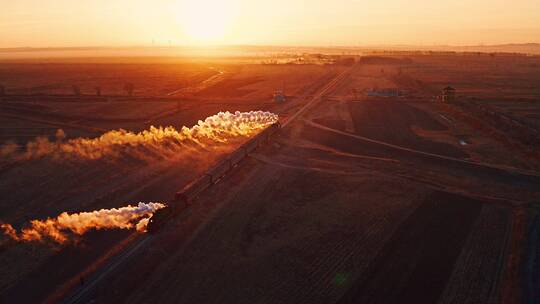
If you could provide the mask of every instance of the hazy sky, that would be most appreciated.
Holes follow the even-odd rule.
[[[312,0],[308,1],[292,0],[192,0],[0,0],[0,47],[43,46],[111,46],[151,45],[153,40],[158,44],[191,45],[196,44],[261,44],[284,45],[319,45],[432,44],[486,44],[540,42],[540,0],[471,0],[467,1],[429,0]]]

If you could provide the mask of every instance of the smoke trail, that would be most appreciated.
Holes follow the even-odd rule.
[[[56,141],[51,141],[46,138],[39,138],[27,144],[24,158],[33,159],[48,156],[57,159],[63,159],[69,157],[88,159],[99,159],[105,157],[118,157],[123,154],[132,155],[140,154],[145,155],[160,155],[181,150],[199,148],[218,143],[224,143],[233,138],[251,135],[278,121],[278,116],[270,112],[259,111],[243,112],[224,112],[208,117],[203,121],[199,120],[197,125],[190,128],[184,126],[179,131],[173,127],[156,127],[152,126],[148,129],[137,133],[128,131],[122,129],[110,131],[96,138],[78,138],[65,141],[63,131],[59,130]],[[3,154],[11,153],[15,150],[5,148]]]
[[[18,147],[16,144],[9,142],[7,143],[6,143],[0,147],[0,156],[8,156],[8,155],[16,153]]]
[[[4,232],[4,234],[16,241],[24,242],[27,241],[51,241],[62,244],[70,240],[70,236],[81,235],[90,230],[111,229],[130,229],[135,228],[139,231],[145,231],[149,219],[155,211],[166,206],[161,203],[144,203],[140,202],[137,207],[129,205],[125,207],[99,210],[90,212],[84,212],[71,214],[64,212],[55,218],[49,218],[45,220],[34,220],[30,222],[30,226],[25,228],[18,232],[9,224],[1,224],[0,227]]]

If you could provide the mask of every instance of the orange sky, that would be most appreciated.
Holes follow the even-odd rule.
[[[442,44],[460,45],[540,42],[540,0],[473,0],[465,1],[431,0],[380,0],[376,1],[358,0],[312,0],[308,1],[290,0],[191,0],[18,0],[3,2],[0,11],[0,47],[113,46],[151,45],[153,40],[158,45],[172,45],[228,44],[299,45],[338,45],[417,44],[425,45]]]

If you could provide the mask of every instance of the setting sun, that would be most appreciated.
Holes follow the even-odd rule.
[[[468,304],[540,304],[540,0],[168,0],[0,0],[0,267],[0,303],[200,304],[207,303]]]
[[[227,30],[233,17],[234,11],[233,3],[230,1],[202,0],[198,1],[183,1],[178,4],[178,22],[186,36],[194,43],[215,43],[224,39]]]

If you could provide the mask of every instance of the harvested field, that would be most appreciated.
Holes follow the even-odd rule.
[[[449,156],[463,158],[467,156],[463,152],[453,146],[435,142],[429,141],[416,135],[412,132],[413,127],[417,127],[423,130],[434,131],[442,131],[447,130],[447,127],[427,113],[411,105],[399,101],[395,102],[385,101],[362,101],[364,102],[349,103],[350,111],[353,118],[355,129],[357,134],[378,140],[422,151]],[[395,132],[395,130],[401,130],[401,132]]]
[[[506,259],[504,248],[509,237],[508,233],[510,224],[509,211],[503,208],[483,205],[479,216],[471,230],[458,259],[455,264],[454,269],[443,294],[441,295],[439,303],[492,303],[498,301],[501,281],[500,273],[502,265]],[[488,234],[492,235],[491,239],[482,236]]]
[[[354,283],[338,303],[388,303],[392,302],[415,303],[436,303],[440,297],[449,278],[457,258],[481,209],[481,203],[467,198],[440,192],[436,192],[424,201],[407,219],[387,243],[380,251],[361,278]]]
[[[127,64],[105,63],[93,64],[71,63],[1,63],[0,68],[0,83],[6,87],[6,93],[16,95],[39,94],[48,94],[73,95],[72,85],[77,85],[80,89],[82,94],[89,95],[96,95],[95,87],[100,86],[102,95],[126,95],[124,88],[125,83],[133,83],[135,95],[162,95],[174,90],[203,80],[208,78],[217,72],[210,69],[206,66],[201,64]]]
[[[224,98],[231,97],[242,97],[255,91],[243,88],[245,87],[263,80],[260,78],[253,78],[251,79],[228,79],[216,85],[206,89],[198,93],[199,96],[210,97],[220,97]]]
[[[175,204],[183,212],[160,225],[155,234],[101,230],[78,236],[69,244],[17,243],[3,235],[0,251],[0,302],[11,302],[128,303],[353,303],[518,303],[533,303],[537,297],[537,230],[540,175],[533,157],[523,151],[536,148],[503,140],[511,135],[502,128],[492,131],[487,120],[461,104],[471,101],[534,126],[537,89],[536,57],[521,57],[409,54],[405,56],[375,56],[348,66],[326,65],[260,65],[232,59],[133,63],[46,63],[51,72],[50,82],[40,75],[38,63],[0,63],[0,70],[16,71],[12,80],[2,78],[9,94],[0,98],[0,143],[14,142],[20,152],[38,136],[49,137],[51,154],[32,154],[26,159],[2,159],[0,175],[1,219],[19,229],[31,220],[57,216],[62,212],[76,212],[123,206],[129,203],[156,201]],[[253,151],[201,193],[185,202],[173,202],[174,194],[248,139],[244,136],[199,146],[180,141],[162,146],[129,144],[83,159],[65,157],[62,142],[82,136],[93,139],[115,128],[137,132],[153,126],[191,126],[216,112],[263,110],[279,114],[284,127]],[[103,81],[135,83],[135,96],[127,97],[117,85],[109,87],[102,99],[68,95],[72,81],[87,89]],[[455,85],[460,102],[453,104],[439,102],[432,98],[446,85]],[[403,97],[367,97],[366,92],[374,88],[397,88],[405,92]],[[284,89],[287,101],[279,103],[272,101],[274,90]],[[302,116],[293,115],[303,108]]]
[[[508,114],[533,126],[538,126],[537,112],[540,106],[538,99],[540,95],[540,88],[536,85],[540,79],[540,59],[536,56],[478,56],[471,55],[467,56],[454,56],[450,61],[448,57],[426,56],[420,56],[414,60],[415,64],[403,68],[401,75],[396,75],[396,80],[399,84],[399,78],[408,77],[422,83],[426,87],[425,94],[439,94],[439,90],[446,85],[450,84],[458,89],[458,95],[463,96],[462,101],[469,99],[480,100],[482,104]]]
[[[523,298],[525,303],[534,303],[540,301],[540,294],[538,286],[540,285],[540,250],[538,249],[540,244],[540,217],[538,207],[536,207],[534,211],[531,212],[530,221],[528,227],[528,233],[530,236],[525,248],[524,269],[523,275],[524,289],[524,296]]]
[[[334,76],[342,69],[341,67],[308,65],[304,66],[286,65],[245,65],[236,73],[217,85],[200,92],[197,96],[204,97],[214,97],[225,98],[229,97],[253,100],[261,100],[259,99],[271,100],[274,91],[279,90],[284,90],[285,94],[292,97],[300,96],[304,94],[312,94],[317,88],[317,86],[323,85],[333,74]]]
[[[137,278],[146,281],[144,289],[134,293],[130,300],[134,302],[145,302],[152,298],[167,301],[174,300],[184,302],[198,301],[209,302],[234,300],[248,303],[261,298],[271,302],[288,301],[296,302],[311,299],[310,302],[325,303],[324,299],[331,299],[344,290],[337,286],[332,287],[337,268],[352,271],[349,267],[374,252],[384,238],[409,211],[408,207],[415,204],[418,195],[423,195],[421,190],[395,184],[395,193],[380,192],[369,190],[382,181],[376,180],[370,182],[364,177],[358,177],[345,184],[333,184],[334,175],[266,166],[264,170],[246,171],[251,165],[247,164],[233,181],[243,185],[256,175],[266,180],[253,187],[236,187],[233,195],[225,202],[220,202],[220,213],[211,217],[211,221],[186,248],[181,250],[178,255],[169,256],[166,261],[149,279]],[[160,276],[172,270],[186,275],[175,277],[164,286]],[[403,187],[407,187],[409,195],[398,202],[387,197],[397,198]],[[171,231],[155,242],[177,243],[169,238],[176,235]],[[215,189],[213,195],[219,195],[231,189],[225,184]],[[286,195],[280,195],[278,189],[289,189]],[[134,274],[127,268],[126,279]],[[185,286],[182,290],[170,288],[174,286]],[[364,197],[365,191],[370,191],[370,198]],[[374,204],[379,204],[378,208],[366,208]],[[146,254],[161,254],[149,250]],[[237,273],[232,279],[227,273]],[[225,242],[218,241],[225,237],[229,240]],[[209,289],[222,291],[209,293]],[[98,296],[99,301],[106,299]],[[99,294],[105,297],[105,291]],[[196,214],[202,211],[192,211]]]

